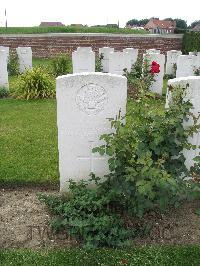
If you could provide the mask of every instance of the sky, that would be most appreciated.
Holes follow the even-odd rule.
[[[144,18],[157,17],[161,19],[168,17],[177,18],[181,18],[187,21],[188,24],[196,20],[200,20],[200,0],[192,0],[188,1],[184,0],[137,0],[92,0],[53,0],[55,1],[47,0],[0,0],[0,26],[5,26],[5,17],[4,12],[6,7],[7,13],[8,26],[38,26],[41,21],[58,21],[63,23],[66,25],[74,24],[93,25],[99,25],[111,23],[120,23],[120,27],[124,27],[127,21],[134,18],[140,19]]]

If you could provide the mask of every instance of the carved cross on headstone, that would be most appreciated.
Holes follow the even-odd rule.
[[[88,156],[79,156],[76,158],[80,161],[78,162],[83,161],[84,161],[88,162],[88,166],[90,167],[87,167],[91,170],[89,170],[91,174],[92,173],[96,171],[95,170],[94,162],[98,160],[103,160],[107,159],[103,156],[99,157],[95,156],[95,155],[92,151],[92,150],[94,147],[94,141],[89,141],[89,143],[90,155]]]

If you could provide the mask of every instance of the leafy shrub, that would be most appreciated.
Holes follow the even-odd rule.
[[[0,87],[0,99],[3,98],[7,97],[9,93],[7,88],[3,87]]]
[[[184,164],[185,158],[182,152],[184,147],[191,148],[187,140],[189,135],[192,135],[197,129],[197,125],[193,125],[186,132],[183,127],[183,121],[189,113],[189,111],[192,106],[190,102],[182,102],[183,89],[177,89],[176,93],[174,92],[173,102],[168,110],[165,110],[159,114],[150,109],[150,101],[153,99],[142,99],[131,108],[124,124],[123,120],[120,116],[115,120],[111,118],[111,124],[114,129],[114,133],[102,135],[100,140],[104,140],[106,144],[93,149],[94,152],[99,152],[101,155],[106,154],[110,156],[109,162],[109,168],[111,173],[107,176],[107,180],[101,186],[102,192],[110,196],[115,203],[132,215],[142,216],[147,211],[156,207],[163,211],[170,205],[177,205],[179,201],[187,192],[186,182],[179,178],[180,176],[184,177],[188,175],[188,171]]]
[[[104,246],[124,246],[129,243],[127,239],[131,237],[130,231],[125,228],[124,222],[120,215],[112,212],[108,206],[109,200],[105,195],[102,196],[98,191],[98,187],[89,190],[88,186],[89,182],[83,181],[79,184],[70,180],[70,196],[67,198],[61,198],[53,196],[39,195],[39,199],[47,204],[51,211],[57,217],[52,222],[53,229],[57,231],[62,229],[66,229],[70,235],[76,237],[76,239],[84,243],[84,248],[90,248]]]
[[[191,32],[186,32],[183,37],[182,46],[183,53],[188,54],[190,52],[196,51],[200,51],[200,32],[193,32],[189,31]]]
[[[70,59],[69,55],[64,55],[62,54],[58,56],[54,58],[53,58],[51,66],[52,68],[52,72],[55,77],[68,74],[72,72],[72,66],[71,57]]]
[[[10,76],[14,76],[19,75],[19,65],[18,58],[16,54],[12,54],[9,56],[8,65],[8,73]]]
[[[138,58],[136,62],[132,67],[130,72],[129,73],[126,69],[125,71],[125,75],[127,78],[128,82],[129,94],[135,99],[136,99],[145,94],[149,94],[150,96],[151,92],[150,93],[149,89],[155,79],[155,73],[151,73],[150,70],[151,67],[147,59],[143,61],[143,59],[142,58]]]
[[[98,57],[96,57],[95,64],[95,71],[98,72],[102,72],[103,70],[103,69],[101,62],[102,58],[103,60],[103,55],[102,54]]]
[[[184,102],[185,89],[181,88],[175,88],[172,92],[172,98],[173,100],[168,109],[160,111],[156,110],[156,99],[141,96],[139,100],[130,102],[131,108],[127,111],[126,124],[124,122],[124,118],[119,115],[114,119],[110,119],[111,125],[114,133],[101,135],[100,139],[104,141],[103,145],[94,148],[92,152],[97,152],[101,155],[107,154],[109,157],[108,161],[110,173],[105,176],[103,180],[91,173],[91,182],[82,181],[78,183],[70,180],[69,192],[65,198],[61,198],[50,196],[40,195],[40,200],[46,203],[56,218],[52,223],[54,229],[65,229],[83,243],[87,248],[103,246],[116,247],[126,245],[130,243],[130,238],[137,235],[140,229],[136,227],[129,230],[126,221],[137,217],[141,217],[150,210],[157,210],[164,211],[171,206],[178,206],[182,200],[186,198],[190,194],[191,188],[190,182],[183,181],[183,178],[188,175],[188,171],[184,164],[185,158],[182,152],[184,147],[190,149],[191,145],[188,142],[188,137],[198,130],[199,126],[196,119],[194,117],[194,124],[185,130],[183,126],[183,121],[189,117],[189,112],[192,105],[189,101]],[[96,187],[90,188],[95,181]]]
[[[16,98],[28,99],[49,98],[53,98],[55,95],[55,85],[51,76],[41,67],[35,67],[35,68],[27,70],[24,74],[20,75],[17,84],[17,91],[13,95],[18,97]]]

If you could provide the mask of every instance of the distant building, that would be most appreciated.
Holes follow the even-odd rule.
[[[144,26],[132,25],[127,24],[125,28],[132,29],[144,29]]]
[[[42,23],[38,26],[43,27],[54,27],[61,26],[65,26],[63,23],[59,22],[40,22]]]
[[[154,19],[150,19],[148,23],[144,26],[144,29],[148,30],[150,33],[157,34],[165,34],[174,33],[174,31],[176,27],[176,23],[175,21],[165,20]]]
[[[198,32],[200,32],[200,23],[198,23],[195,27],[191,29],[191,31]]]
[[[70,26],[79,28],[80,27],[84,27],[84,25],[80,24],[71,24]]]
[[[117,24],[107,24],[106,27],[113,28],[119,28],[119,23]]]

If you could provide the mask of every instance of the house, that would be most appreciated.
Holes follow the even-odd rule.
[[[163,34],[174,33],[174,31],[176,27],[176,23],[175,21],[165,20],[154,19],[150,19],[148,23],[144,26],[144,29],[148,30],[150,33],[157,34]]]
[[[191,31],[198,32],[200,32],[200,23],[198,23],[195,27],[191,29]]]
[[[144,26],[132,25],[127,24],[125,27],[125,28],[130,29],[134,29],[132,30],[137,29],[144,29]]]
[[[59,22],[41,22],[39,26],[42,27],[54,27],[61,26],[65,26],[63,23]]]

